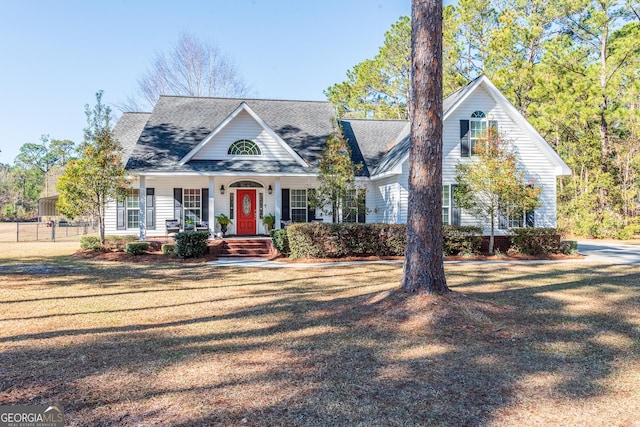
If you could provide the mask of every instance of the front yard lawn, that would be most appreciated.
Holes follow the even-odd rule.
[[[260,270],[195,264],[128,264],[61,257],[0,260],[0,404],[63,404],[68,425],[266,426],[279,425],[325,426],[330,425],[635,425],[640,408],[640,266],[604,266],[573,263],[538,265],[446,265],[449,285],[455,292],[443,297],[418,296],[395,293],[403,268],[398,265],[370,265],[330,268]]]

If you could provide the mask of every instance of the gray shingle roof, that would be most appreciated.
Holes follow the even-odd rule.
[[[213,98],[170,96],[161,96],[152,113],[124,113],[114,130],[130,155],[126,169],[135,172],[195,172],[289,174],[302,173],[306,174],[316,172],[322,150],[328,137],[334,130],[335,111],[329,102],[225,98]],[[257,161],[207,161],[191,160],[183,165],[179,164],[182,159],[240,106],[244,102],[252,110],[312,168],[304,168],[293,160],[289,162]],[[354,162],[363,164],[362,176],[378,175],[392,170],[407,156],[410,144],[410,126],[407,120],[385,120],[345,119],[341,123],[345,137],[350,145]],[[473,86],[475,80],[443,100],[444,114],[457,104]]]
[[[127,162],[150,115],[150,113],[130,112],[124,112],[113,128],[113,134],[123,147],[123,164]]]
[[[182,166],[178,166],[179,161],[216,128],[223,121],[244,102],[281,138],[302,158],[313,166],[317,166],[324,143],[333,130],[332,119],[335,115],[333,108],[329,102],[307,101],[294,101],[162,96],[156,105],[143,131],[127,165],[128,170],[136,171],[195,170],[203,165],[190,161]],[[209,166],[215,169],[229,163],[217,162],[219,166]]]
[[[407,126],[397,138],[398,143],[385,152],[381,160],[371,172],[372,175],[378,175],[393,170],[408,155],[410,147],[410,128],[407,121]],[[443,101],[443,116],[447,115],[448,111],[452,108],[474,87],[474,83],[483,77],[480,76],[462,88],[448,96]]]
[[[405,120],[378,120],[356,119],[346,119],[341,122],[344,136],[349,142],[352,152],[352,157],[355,163],[363,163],[363,175],[370,176],[384,157],[388,150],[400,140],[409,129],[409,123]]]
[[[449,110],[462,98],[473,88],[475,83],[482,78],[482,75],[471,81],[466,85],[450,95],[446,97],[443,101],[443,110],[445,116]]]

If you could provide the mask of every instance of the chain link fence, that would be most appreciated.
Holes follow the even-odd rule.
[[[86,222],[56,222],[51,221],[47,222],[12,222],[0,223],[0,242],[21,242],[44,241],[54,242],[57,241],[70,241],[79,240],[81,235],[94,234],[98,234],[97,224]]]

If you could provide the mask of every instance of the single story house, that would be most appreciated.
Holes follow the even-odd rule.
[[[274,214],[277,228],[289,222],[332,221],[329,217],[309,206],[309,195],[317,185],[318,164],[328,136],[333,132],[336,120],[334,107],[328,102],[305,101],[161,96],[151,113],[123,113],[113,131],[125,148],[126,168],[135,181],[126,199],[109,204],[105,223],[108,234],[137,234],[142,238],[167,235],[167,224],[173,220],[179,229],[199,224],[218,232],[214,216],[223,213],[232,219],[228,232],[237,235],[254,235],[267,233],[262,221],[265,215]],[[570,169],[541,136],[486,77],[481,76],[444,100],[443,157],[443,223],[481,226],[477,219],[458,209],[452,196],[456,163],[469,160],[477,141],[489,124],[494,125],[513,142],[521,165],[529,180],[542,187],[541,206],[532,213],[511,212],[507,226],[556,227],[556,182],[559,175],[570,174]],[[366,209],[358,208],[359,203],[351,203],[341,215],[345,221],[376,223],[405,223],[407,218],[409,137],[411,125],[405,120],[342,119],[340,124],[352,150],[353,160],[363,166],[357,183],[363,187]]]

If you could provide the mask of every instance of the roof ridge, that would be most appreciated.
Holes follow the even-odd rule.
[[[409,119],[387,119],[383,118],[379,119],[355,118],[343,118],[339,120],[342,121],[354,121],[375,122],[402,122],[404,123],[409,122]]]
[[[216,97],[204,96],[182,95],[160,95],[160,98],[176,98],[199,99],[226,100],[247,101],[263,101],[286,102],[296,102],[313,103],[317,103],[330,104],[330,101],[308,100],[282,99],[272,98],[260,98],[238,97]]]
[[[475,78],[471,80],[461,87],[445,97],[444,98],[445,101],[447,99],[462,91],[471,85],[477,80],[481,79],[484,75],[485,74],[481,74]]]

